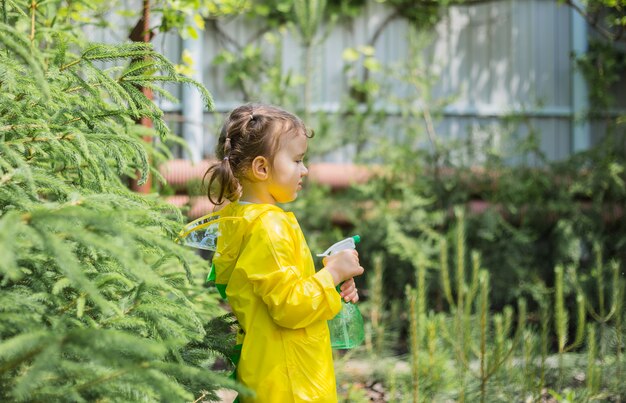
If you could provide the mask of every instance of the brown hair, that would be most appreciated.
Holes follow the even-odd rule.
[[[241,186],[240,181],[257,156],[264,156],[272,163],[274,157],[280,146],[280,138],[290,134],[294,135],[301,134],[311,138],[314,133],[309,133],[301,120],[293,114],[275,106],[259,104],[246,104],[236,108],[229,113],[222,127],[215,153],[218,160],[210,166],[204,176],[205,180],[208,176],[208,197],[212,203],[218,205],[223,203],[225,199],[232,201],[238,200],[241,194]]]

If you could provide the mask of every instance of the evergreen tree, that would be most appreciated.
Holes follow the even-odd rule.
[[[161,112],[140,90],[146,86],[161,96],[172,97],[160,87],[163,82],[180,82],[195,85],[211,108],[211,97],[204,87],[176,73],[172,65],[145,43],[110,45],[87,43],[78,31],[71,28],[67,17],[90,2],[34,1],[0,0],[0,401],[192,401],[199,395],[210,401],[217,386],[229,383],[224,376],[208,369],[217,351],[227,352],[227,340],[207,332],[209,320],[220,312],[215,298],[202,290],[203,262],[187,249],[172,242],[184,219],[178,210],[151,196],[141,196],[128,190],[125,181],[139,172],[144,180],[151,167],[147,160],[168,154],[162,146],[149,146],[140,139],[150,131],[134,123],[140,118],[149,116],[162,139],[168,132]]]

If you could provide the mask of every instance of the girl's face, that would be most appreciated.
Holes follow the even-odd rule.
[[[308,138],[302,134],[298,134],[281,140],[280,147],[274,158],[269,177],[268,188],[271,197],[278,203],[285,203],[290,202],[296,199],[298,191],[302,189],[302,178],[308,174],[308,170],[305,166],[303,161],[307,148]]]

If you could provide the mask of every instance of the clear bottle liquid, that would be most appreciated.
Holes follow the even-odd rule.
[[[364,327],[363,318],[357,305],[341,299],[342,309],[334,318],[328,321],[332,349],[351,349],[356,347],[363,343],[364,339]],[[356,249],[356,244],[360,241],[360,237],[357,235],[338,242],[330,247],[328,250],[317,256],[328,256],[346,249]],[[340,292],[340,286],[337,286],[337,291]]]
[[[356,347],[363,343],[364,339],[364,327],[363,318],[358,307],[354,303],[346,302],[342,298],[342,309],[334,318],[328,321],[332,349],[351,349]]]

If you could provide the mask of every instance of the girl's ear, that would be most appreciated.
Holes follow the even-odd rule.
[[[269,162],[266,157],[262,156],[258,156],[252,161],[250,173],[253,179],[261,181],[267,180],[269,176]]]

